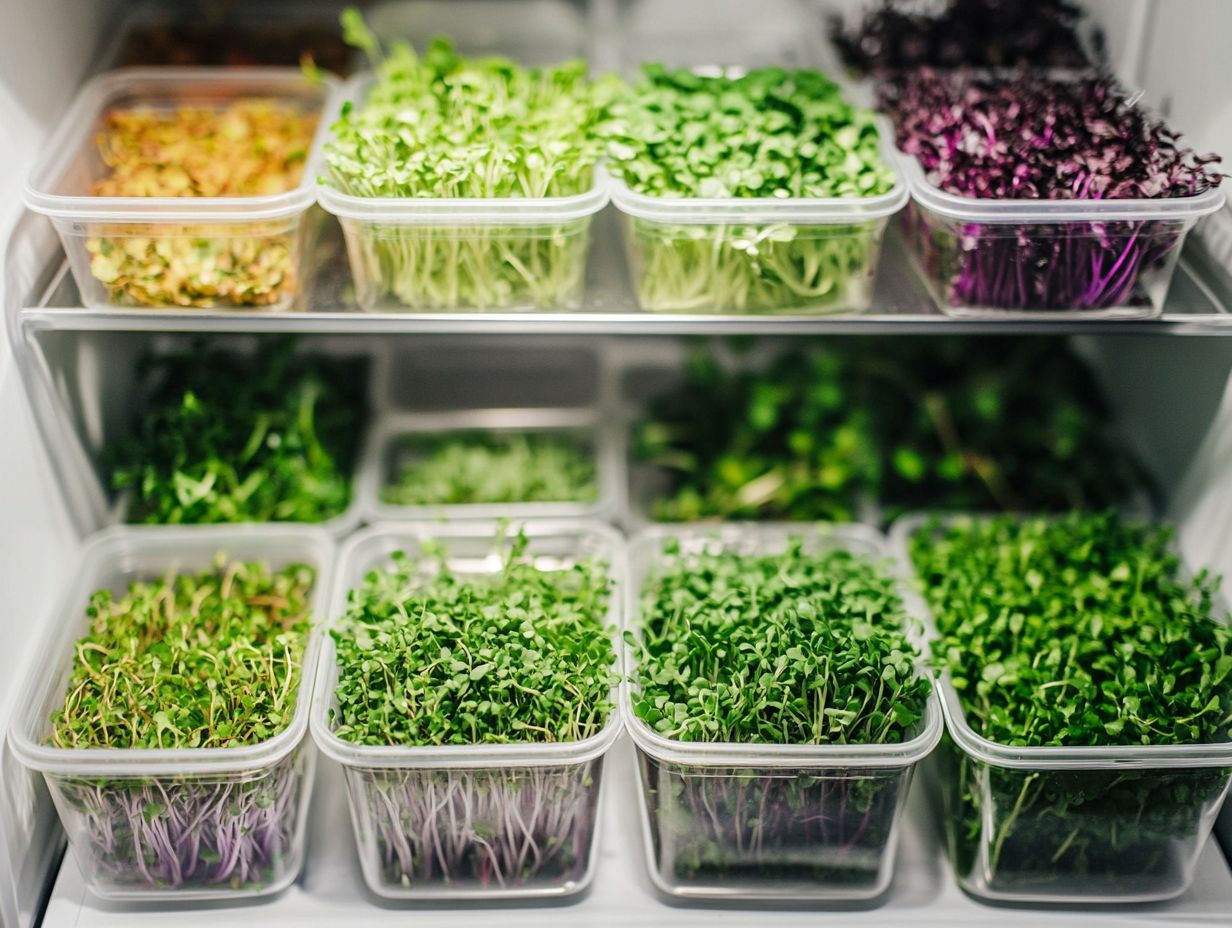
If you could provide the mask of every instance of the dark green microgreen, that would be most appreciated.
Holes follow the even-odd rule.
[[[593,449],[581,434],[541,431],[476,431],[460,433],[406,436],[395,444],[392,480],[381,491],[382,502],[405,506],[553,502],[593,502],[598,493]]]
[[[214,569],[200,573],[174,573],[156,582],[134,582],[122,596],[104,588],[93,594],[87,609],[90,631],[77,642],[63,705],[51,717],[50,744],[64,748],[205,748],[250,745],[267,740],[286,728],[294,711],[303,655],[310,627],[310,598],[316,576],[312,568],[298,563],[273,573],[265,563],[227,562],[220,556]]]
[[[527,554],[527,537],[522,534],[504,546],[502,569],[492,574],[458,574],[440,550],[415,559],[395,552],[388,566],[371,571],[348,595],[347,612],[334,631],[339,672],[332,715],[335,733],[344,740],[361,744],[407,746],[577,741],[597,733],[608,720],[615,657],[607,621],[610,586],[606,566],[590,558],[565,566],[548,566]]]
[[[949,672],[969,723],[981,736],[1002,744],[1029,746],[1110,746],[1189,744],[1228,740],[1232,715],[1232,635],[1213,603],[1217,582],[1204,572],[1183,580],[1170,528],[1129,520],[1110,512],[1047,518],[961,518],[944,526],[934,521],[913,536],[909,550],[937,623],[936,660]],[[1205,837],[1199,826],[1223,792],[1232,770],[1217,768],[1153,770],[1022,770],[982,765],[950,745],[943,755],[951,850],[960,874],[973,873],[982,850],[981,876],[994,890],[1085,895],[1175,893],[1182,849]]]
[[[366,414],[366,360],[299,356],[288,339],[263,340],[252,356],[229,351],[208,342],[198,342],[185,351],[144,357],[137,375],[142,393],[149,399],[132,432],[108,446],[112,489],[131,495],[128,522],[162,524],[188,524],[279,521],[322,522],[343,512],[351,500],[352,473]]]

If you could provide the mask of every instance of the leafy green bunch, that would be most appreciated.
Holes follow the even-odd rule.
[[[886,518],[918,508],[953,510],[1060,510],[1120,504],[1150,485],[1145,471],[1127,444],[1109,425],[1109,411],[1086,365],[1060,339],[880,339],[831,340],[823,346],[781,353],[764,365],[725,365],[706,347],[691,356],[683,383],[653,400],[635,435],[635,454],[667,475],[667,491],[652,503],[652,515],[659,520],[733,519],[852,520],[871,502],[880,506]]]
[[[722,198],[735,197],[813,198],[864,197],[886,193],[894,186],[895,176],[882,159],[873,113],[847,104],[838,86],[818,71],[771,68],[752,70],[738,77],[710,76],[649,64],[629,94],[619,95],[608,104],[605,126],[611,167],[635,192],[664,197]]]
[[[325,149],[326,177],[343,192],[366,197],[537,197],[574,195],[589,189],[603,144],[595,132],[601,112],[582,60],[542,69],[524,68],[502,58],[463,58],[446,39],[436,39],[421,57],[405,42],[394,43],[386,56],[356,9],[343,14],[344,38],[367,53],[377,74],[364,102],[345,104]]]
[[[677,539],[665,544],[666,564],[653,574],[643,591],[641,639],[631,638],[638,654],[636,714],[662,735],[677,740],[774,744],[878,744],[905,741],[922,716],[931,684],[917,671],[918,650],[907,638],[908,619],[893,580],[866,558],[840,549],[809,554],[798,537],[781,554],[746,554],[730,551],[685,552]]]
[[[382,502],[404,506],[556,502],[592,502],[597,495],[596,472],[593,456],[581,436],[561,432],[531,431],[475,431],[458,434],[405,436],[394,449],[398,457],[391,480],[381,491]]]
[[[228,562],[220,556],[212,571],[172,574],[157,582],[135,581],[122,596],[104,588],[93,594],[87,609],[90,631],[77,642],[63,706],[52,714],[50,744],[64,748],[207,748],[252,745],[283,731],[293,716],[310,622],[310,599],[316,575],[311,567],[298,563],[274,572],[264,563]]]
[[[1048,518],[959,519],[945,526],[933,523],[912,538],[911,555],[925,588],[940,634],[934,650],[949,671],[971,725],[985,738],[1012,746],[1174,744],[1227,740],[1232,719],[1232,630],[1217,619],[1213,599],[1217,584],[1203,571],[1190,581],[1182,581],[1170,529],[1127,520],[1111,512]]]
[[[183,351],[144,357],[137,376],[148,401],[133,430],[108,447],[112,489],[131,494],[128,521],[159,524],[187,524],[284,521],[321,522],[341,513],[351,501],[351,475],[366,414],[366,362],[363,358],[331,359],[296,355],[291,340],[262,340],[256,352],[248,356],[200,341]]]
[[[605,567],[595,560],[581,560],[564,569],[544,569],[527,555],[527,538],[521,534],[509,544],[499,573],[461,576],[453,571],[443,551],[413,559],[398,551],[387,568],[372,570],[348,596],[347,613],[334,631],[339,675],[335,689],[334,732],[353,743],[402,746],[576,741],[597,733],[608,719],[615,657],[606,623],[610,585]]]

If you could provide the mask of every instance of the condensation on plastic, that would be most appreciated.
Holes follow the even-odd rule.
[[[931,694],[918,732],[905,743],[872,745],[781,745],[683,742],[660,736],[633,712],[635,654],[627,642],[621,709],[638,754],[645,842],[650,877],[658,889],[672,896],[721,900],[867,900],[879,896],[890,884],[902,810],[916,764],[931,752],[942,735],[942,718],[935,691]],[[801,537],[812,551],[844,549],[877,561],[886,557],[882,535],[865,525],[726,524],[650,527],[631,539],[629,550],[630,573],[626,596],[626,630],[639,633],[641,590],[649,575],[664,562],[662,550],[667,539],[679,539],[684,553],[718,550],[766,555],[783,550],[791,537]],[[766,846],[764,829],[788,836],[781,846]],[[709,810],[704,817],[692,813],[695,806]]]
[[[614,707],[603,730],[579,742],[401,747],[353,744],[332,733],[333,692],[338,678],[333,641],[328,639],[322,649],[311,723],[313,737],[322,752],[343,766],[361,868],[368,887],[379,896],[401,899],[498,899],[573,895],[586,889],[596,869],[604,757],[621,730],[620,712]],[[374,526],[351,536],[339,554],[330,610],[331,624],[344,615],[349,594],[369,571],[388,565],[391,553],[401,550],[413,558],[429,540],[443,546],[452,570],[460,574],[490,574],[500,569],[502,557],[492,548],[499,524],[478,521],[466,523],[399,523]],[[550,801],[555,814],[539,822],[545,833],[530,843],[546,855],[533,878],[520,878],[491,870],[456,880],[434,869],[433,855],[416,852],[418,836],[431,833],[442,846],[465,847],[486,841],[484,835],[459,820],[484,802],[485,821],[507,821],[543,813],[537,802]],[[613,587],[609,621],[617,628],[625,573],[622,537],[607,525],[582,521],[545,521],[525,522],[530,554],[545,570],[565,567],[581,557],[598,557],[608,563]],[[523,794],[531,797],[530,808],[520,804]]]
[[[133,304],[114,298],[106,284],[94,275],[89,247],[132,248],[141,254],[176,248],[193,254],[206,245],[248,267],[267,259],[286,270],[281,276],[271,271],[269,294],[260,305],[237,304],[220,299],[212,302],[204,286],[197,298],[207,304],[199,309],[284,310],[294,307],[303,289],[309,211],[315,201],[319,156],[337,105],[338,82],[328,75],[311,82],[295,69],[130,68],[105,73],[87,82],[53,134],[24,189],[27,206],[50,217],[59,233],[84,304],[91,308],[135,308]],[[215,107],[250,98],[268,99],[318,114],[319,121],[300,184],[287,192],[266,196],[226,197],[112,197],[88,195],[89,187],[107,171],[96,150],[96,137],[106,113],[120,107],[172,108],[186,103]],[[189,311],[194,307],[152,297],[154,310],[163,307]],[[169,279],[165,289],[178,292],[175,279]]]
[[[1199,856],[1232,780],[1232,742],[1184,745],[1068,746],[1023,747],[1000,744],[978,735],[969,722],[947,671],[938,680],[947,739],[938,755],[938,771],[953,868],[960,887],[977,897],[997,901],[1045,903],[1139,903],[1171,899],[1183,893],[1192,881]],[[1029,846],[1014,846],[1012,829],[1027,824],[1020,801],[1032,790],[1068,792],[1107,801],[1093,812],[1071,807],[1062,821],[1049,810],[1038,828],[1025,833]],[[1073,832],[1097,813],[1101,817],[1094,825],[1113,833],[1144,835],[1136,846],[1088,849],[1106,870],[1098,874],[1058,860],[1069,848]],[[919,586],[910,557],[910,539],[930,521],[928,513],[900,517],[891,529],[891,548],[901,573]],[[928,606],[918,596],[912,601],[932,638],[937,634]],[[979,817],[976,831],[962,834],[962,812]],[[1128,803],[1116,819],[1109,815],[1120,789]],[[1145,811],[1166,818],[1159,828],[1141,819]],[[969,517],[938,514],[944,525]]]
[[[274,894],[295,881],[305,854],[305,820],[315,766],[315,752],[306,737],[321,634],[318,628],[328,603],[335,547],[327,533],[310,527],[252,527],[174,532],[115,527],[92,537],[85,547],[71,585],[33,663],[8,738],[17,760],[44,775],[77,861],[93,893],[105,899],[232,899]],[[263,561],[275,569],[297,562],[308,563],[318,572],[312,596],[314,630],[306,647],[293,716],[284,731],[258,744],[231,748],[64,749],[47,745],[49,718],[62,702],[73,663],[74,645],[89,625],[85,609],[93,592],[103,588],[121,594],[135,581],[161,578],[171,571],[206,570],[220,551],[234,559]],[[247,804],[262,808],[268,835],[252,837],[264,847],[263,869],[236,886],[224,875],[193,877],[189,871],[227,861],[190,860],[187,847],[164,848],[152,859],[148,848],[157,844],[161,821],[171,808],[186,819]],[[171,866],[169,872],[142,872],[132,861],[141,858]]]

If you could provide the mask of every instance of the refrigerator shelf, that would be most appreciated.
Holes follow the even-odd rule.
[[[253,907],[230,907],[221,913],[218,905],[144,909],[103,902],[89,896],[73,859],[66,855],[51,894],[43,923],[46,928],[134,928],[164,924],[171,918],[181,928],[217,925],[220,919],[258,918],[264,926],[405,925],[412,919],[436,926],[488,925],[495,919],[508,927],[615,926],[750,924],[772,920],[783,927],[821,924],[896,926],[985,926],[994,920],[1006,926],[1070,926],[1079,917],[1089,926],[1225,924],[1232,905],[1232,871],[1214,839],[1208,842],[1199,860],[1195,883],[1186,894],[1169,903],[1135,907],[1039,908],[991,907],[975,901],[958,890],[929,816],[924,781],[917,785],[908,801],[895,878],[886,894],[871,904],[822,907],[761,909],[670,904],[655,894],[646,871],[636,804],[636,777],[632,747],[624,736],[609,754],[611,784],[603,803],[605,817],[594,888],[574,903],[501,907],[432,903],[396,906],[365,891],[353,842],[339,839],[350,831],[340,768],[322,757],[310,817],[309,855],[302,877],[282,895]]]

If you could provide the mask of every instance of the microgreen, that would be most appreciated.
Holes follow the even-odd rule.
[[[590,190],[603,145],[596,134],[601,96],[587,77],[585,62],[573,61],[542,69],[523,68],[504,58],[461,58],[446,39],[437,39],[420,56],[407,43],[394,43],[386,55],[355,11],[344,14],[345,38],[369,55],[376,77],[364,100],[347,102],[325,148],[326,182],[347,194],[363,197],[432,198],[536,198],[574,196]],[[584,267],[588,219],[557,223],[514,227],[442,225],[375,225],[356,231],[364,243],[359,254],[378,288],[409,306],[493,308],[524,304],[556,309],[578,299]]]
[[[1010,77],[981,77],[921,70],[882,87],[882,103],[895,119],[899,147],[917,159],[930,182],[945,192],[978,199],[1021,200],[1101,200],[1194,197],[1219,185],[1223,177],[1210,166],[1220,160],[1214,155],[1201,156],[1179,144],[1179,136],[1137,104],[1137,98],[1107,78],[1056,79],[1027,72]],[[1043,310],[1092,310],[1150,303],[1150,285],[1175,259],[1186,225],[1175,220],[984,225],[937,219],[921,208],[911,232],[929,272],[947,289],[943,296],[956,306]]]
[[[605,565],[587,558],[568,565],[540,563],[528,553],[528,539],[521,532],[513,540],[496,539],[504,549],[500,570],[489,574],[456,573],[443,550],[412,559],[396,551],[387,566],[371,571],[349,595],[346,613],[334,631],[338,670],[331,718],[335,735],[354,744],[413,746],[568,742],[585,739],[599,732],[610,716],[615,656],[607,623],[609,582]],[[437,879],[502,885],[564,880],[576,867],[592,835],[595,780],[599,761],[535,768],[381,771],[367,781],[367,813],[374,821],[384,880],[404,886]]]
[[[650,504],[654,519],[688,521],[706,518],[851,521],[871,504],[880,506],[884,517],[923,507],[942,510],[1058,510],[1119,504],[1150,485],[1141,464],[1108,423],[1111,415],[1090,372],[1064,341],[1053,339],[891,339],[831,341],[806,351],[783,352],[765,364],[725,364],[710,350],[696,352],[690,360],[683,383],[653,399],[635,434],[635,453],[666,475],[664,492]]]
[[[1232,633],[1218,618],[1213,599],[1217,583],[1204,572],[1183,581],[1169,528],[1129,521],[1109,512],[1046,519],[1002,517],[929,524],[913,536],[909,549],[938,628],[933,654],[950,675],[969,724],[986,739],[1013,746],[1114,746],[1185,744],[1228,740],[1232,715]],[[1229,770],[1017,770],[986,766],[954,753],[946,780],[952,848],[961,873],[969,872],[982,842],[987,856],[987,878],[1005,888],[1046,887],[1069,879],[1087,882],[1074,892],[1093,892],[1091,885],[1131,894],[1171,885],[1180,859],[1206,835],[1199,826],[1228,783]]]
[[[663,198],[859,198],[886,193],[894,186],[895,176],[881,158],[873,114],[845,103],[836,84],[818,72],[773,68],[754,70],[738,77],[709,76],[647,64],[641,80],[627,93],[613,93],[604,122],[610,169],[635,192]],[[632,219],[630,228],[641,256],[634,262],[639,300],[644,308],[662,311],[844,309],[869,280],[881,236],[877,224],[798,226],[789,223],[694,225]]]
[[[529,431],[474,431],[461,433],[405,436],[395,444],[392,478],[380,493],[382,502],[404,506],[552,502],[592,502],[597,495],[596,472],[593,454],[582,435],[565,432]]]
[[[906,636],[910,623],[893,579],[867,558],[839,549],[810,553],[798,537],[776,554],[750,554],[670,540],[643,588],[639,634],[628,636],[635,652],[633,711],[659,734],[675,740],[769,745],[880,744],[904,742],[917,732],[931,687],[916,665],[920,653]],[[699,769],[646,759],[651,805],[658,808],[662,861],[676,879],[731,875],[875,883],[882,851],[892,829],[902,770],[887,776],[806,767],[789,771],[739,770]]]
[[[313,568],[296,564],[274,572],[261,563],[226,562],[221,556],[212,571],[172,574],[159,581],[136,581],[120,596],[105,588],[92,595],[88,608],[89,632],[76,643],[63,705],[52,714],[49,744],[65,748],[220,748],[257,744],[285,730],[295,710],[309,625],[309,599],[315,578]],[[236,780],[235,776],[160,776],[156,778],[58,779],[54,786],[82,827],[71,829],[90,845],[100,871],[118,885],[147,888],[208,887],[259,888],[279,877],[286,866],[297,826],[303,766],[294,754],[268,770]]]
[[[262,341],[253,356],[242,355],[202,341],[184,351],[144,357],[137,375],[148,400],[132,431],[108,447],[113,489],[130,494],[128,521],[160,524],[285,521],[321,522],[342,513],[351,499],[351,474],[366,413],[365,360],[297,356],[290,340]]]

